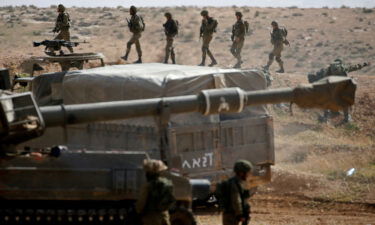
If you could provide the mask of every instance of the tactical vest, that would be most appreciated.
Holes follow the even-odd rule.
[[[147,202],[145,208],[147,212],[162,212],[167,210],[172,206],[175,201],[175,199],[173,195],[173,187],[172,183],[168,179],[160,177],[157,178],[157,179],[150,181],[149,185]]]

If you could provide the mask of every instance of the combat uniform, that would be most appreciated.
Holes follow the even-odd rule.
[[[125,55],[122,58],[127,61],[131,48],[132,45],[135,44],[137,53],[138,55],[138,59],[135,63],[141,63],[142,61],[141,56],[142,58],[142,52],[140,43],[139,39],[141,38],[141,33],[142,33],[144,29],[143,20],[140,16],[136,14],[136,8],[132,6],[130,10],[134,10],[134,14],[133,14],[128,22],[128,26],[131,33],[132,33],[132,37],[130,39],[127,43],[127,47]]]
[[[236,177],[233,177],[228,180],[230,189],[230,205],[224,208],[224,213],[223,211],[222,219],[223,225],[235,225],[240,224],[239,218],[244,217],[246,214],[248,217],[248,223],[250,220],[250,206],[248,200],[249,202],[250,195],[248,190],[243,189],[241,184],[241,180],[235,176]]]
[[[241,56],[241,51],[243,47],[244,43],[245,36],[246,30],[245,24],[243,20],[241,19],[240,19],[233,25],[232,34],[232,40],[233,42],[231,48],[231,52],[233,56],[237,58],[237,64],[233,67],[238,68],[242,67],[241,66],[242,61]]]
[[[348,73],[362,69],[363,67],[368,65],[368,63],[358,64],[352,65],[348,64],[344,64],[342,60],[341,59],[337,59],[331,64],[330,64],[328,68],[320,70],[316,75],[317,77],[321,78],[329,76],[348,76]],[[347,122],[351,121],[351,116],[349,110],[349,108],[346,108],[343,110],[344,114],[344,118],[343,122]],[[330,114],[330,110],[325,110],[324,113],[323,118],[321,118],[321,122],[326,122]]]
[[[200,36],[202,39],[202,60],[200,66],[204,66],[205,65],[206,55],[208,55],[209,56],[211,60],[211,64],[208,66],[212,66],[217,64],[217,62],[209,48],[210,43],[213,37],[213,33],[216,32],[217,21],[211,17],[206,18],[208,19],[203,19],[201,24],[200,31]],[[200,15],[205,15],[203,10],[202,14]]]
[[[60,4],[58,8],[59,10],[59,14],[57,18],[55,23],[55,27],[53,30],[53,32],[59,32],[57,36],[53,39],[57,40],[61,40],[70,41],[70,34],[69,30],[70,26],[70,18],[68,13],[64,12],[65,11],[65,7],[61,5]],[[71,47],[67,47],[70,52],[73,53],[73,48]]]
[[[161,161],[157,160],[146,160],[146,163],[144,163],[144,167],[146,174],[147,179],[147,183],[143,185],[141,189],[140,196],[136,203],[136,209],[137,213],[141,216],[143,225],[170,225],[169,215],[168,208],[174,201],[173,192],[173,186],[170,180],[159,176],[160,172],[166,169],[166,167]]]
[[[168,63],[169,56],[171,56],[172,63],[174,64],[176,63],[175,58],[174,45],[173,47],[174,37],[177,35],[178,31],[178,26],[176,21],[171,18],[170,17],[164,25],[163,23],[163,25],[165,32],[166,38],[165,57],[164,63]]]
[[[280,67],[280,70],[276,72],[280,72],[283,73],[284,71],[283,60],[282,62],[281,56],[282,50],[283,52],[284,44],[288,43],[285,37],[284,31],[278,27],[276,29],[275,27],[271,33],[271,44],[273,45],[273,49],[270,53],[269,55],[269,59],[266,66],[264,67],[267,69],[270,67],[274,60],[274,57],[278,63]]]

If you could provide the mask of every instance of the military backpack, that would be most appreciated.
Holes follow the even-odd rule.
[[[175,22],[175,26],[176,30],[175,34],[178,35],[180,25],[178,20],[174,20]]]
[[[281,27],[280,30],[281,30],[281,34],[282,34],[284,38],[286,38],[288,34],[288,30],[284,27]]]
[[[142,16],[138,16],[140,17],[140,27],[141,31],[144,31],[146,26],[146,25]]]
[[[173,195],[173,186],[171,182],[165,178],[161,178],[154,181],[152,181],[149,192],[149,199],[150,203],[153,207],[152,206],[153,210],[165,211],[170,209],[173,204],[175,203],[175,199]]]
[[[217,183],[215,192],[214,193],[214,194],[217,199],[218,204],[220,209],[223,210],[227,210],[229,205],[230,205],[230,199],[231,185],[229,180],[224,180],[223,182]]]

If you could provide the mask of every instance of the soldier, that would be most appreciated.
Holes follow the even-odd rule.
[[[131,48],[132,45],[135,44],[138,56],[138,60],[133,63],[142,63],[142,52],[140,43],[139,39],[141,38],[141,34],[144,30],[145,26],[143,19],[141,16],[137,15],[137,9],[135,6],[131,6],[129,11],[131,16],[130,21],[128,19],[128,26],[131,33],[133,33],[132,37],[130,39],[127,43],[127,47],[125,55],[121,57],[123,59],[127,61],[128,60],[128,56],[130,52]]]
[[[310,83],[311,83],[322,78],[329,76],[348,76],[348,73],[351,72],[359,70],[366,66],[370,65],[370,63],[366,62],[362,64],[358,64],[354,65],[346,64],[340,59],[335,59],[333,63],[330,64],[327,68],[323,69],[322,69],[315,74],[309,74],[308,77]],[[342,122],[340,123],[347,123],[351,121],[352,121],[351,114],[350,116],[349,108],[346,108],[343,110],[344,114],[344,118]],[[325,110],[323,116],[319,117],[319,121],[322,122],[327,122],[329,117],[331,116],[329,115],[333,113],[328,110]]]
[[[284,69],[283,62],[281,59],[281,53],[283,50],[284,44],[289,45],[289,43],[287,39],[286,38],[287,34],[287,30],[284,28],[279,28],[278,24],[276,21],[272,21],[271,25],[273,29],[271,33],[271,44],[273,45],[273,49],[271,53],[269,55],[269,60],[264,68],[268,70],[271,65],[275,57],[279,65],[280,69],[276,72],[280,73],[284,73]]]
[[[246,27],[245,23],[242,19],[242,13],[240,12],[236,12],[235,15],[237,19],[236,23],[233,25],[232,32],[231,40],[233,42],[230,50],[233,56],[237,59],[237,63],[234,66],[234,68],[241,68],[242,61],[241,56],[241,51],[244,44],[244,40],[246,31]]]
[[[178,23],[176,20],[172,19],[172,15],[170,12],[167,12],[163,15],[166,17],[167,21],[163,25],[166,37],[166,43],[165,54],[165,58],[164,63],[168,63],[169,57],[170,54],[172,62],[174,64],[176,63],[175,58],[174,46],[173,45],[174,38],[178,33]]]
[[[59,4],[57,8],[57,12],[59,13],[55,23],[55,27],[53,30],[54,33],[59,32],[57,36],[53,39],[58,40],[56,39],[61,40],[70,41],[70,34],[69,30],[70,26],[70,18],[68,13],[64,11],[67,9],[61,4]],[[71,54],[72,52],[73,54],[73,48],[71,47],[67,47]]]
[[[173,186],[170,180],[160,176],[160,173],[167,170],[167,166],[163,162],[159,160],[144,160],[143,166],[146,176],[147,183],[141,187],[140,197],[136,203],[136,211],[142,218],[143,225],[170,225],[169,216],[168,210],[175,201],[173,194]]]
[[[201,16],[203,17],[202,22],[200,29],[200,37],[201,37],[203,41],[202,46],[202,60],[199,66],[203,66],[205,65],[206,55],[207,55],[207,53],[211,60],[211,64],[209,66],[211,67],[217,64],[217,62],[210,50],[209,45],[213,37],[213,33],[216,32],[217,22],[214,18],[210,17],[207,10],[203,10],[202,12],[201,10]]]
[[[245,160],[239,160],[235,163],[234,168],[235,175],[227,181],[228,189],[229,193],[227,194],[229,198],[228,205],[224,205],[224,210],[222,218],[223,225],[227,225],[248,224],[250,221],[250,207],[249,202],[250,194],[249,190],[244,189],[245,184],[244,184],[250,175],[253,167],[249,161]]]

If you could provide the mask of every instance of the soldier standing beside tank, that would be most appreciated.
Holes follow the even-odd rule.
[[[54,33],[58,32],[58,35],[53,39],[57,40],[61,40],[70,41],[70,34],[69,30],[70,26],[70,17],[68,13],[66,11],[65,13],[66,9],[62,4],[59,4],[57,8],[57,12],[59,13],[55,23],[55,27],[53,30]],[[72,52],[73,54],[73,48],[71,47],[67,47],[71,54]]]
[[[216,65],[217,63],[216,59],[214,57],[209,48],[210,43],[213,37],[213,33],[216,32],[217,24],[218,24],[216,20],[214,18],[210,17],[207,10],[203,10],[202,12],[201,10],[201,16],[203,17],[200,29],[200,39],[201,37],[203,42],[202,45],[202,60],[199,66],[205,66],[206,56],[207,55],[209,56],[211,60],[211,64],[209,64],[210,67]]]
[[[241,68],[242,61],[241,56],[241,51],[243,47],[246,31],[246,27],[245,23],[242,19],[242,13],[240,12],[236,12],[235,15],[237,20],[235,24],[233,25],[232,30],[232,34],[231,38],[232,42],[233,42],[230,50],[233,56],[237,59],[237,63],[234,66],[234,68]]]
[[[143,164],[144,169],[146,176],[147,183],[141,187],[140,197],[136,203],[136,209],[137,213],[141,216],[143,225],[170,225],[169,216],[168,210],[175,201],[173,194],[173,186],[170,180],[160,176],[160,173],[167,170],[167,166],[163,162],[159,160],[145,160]]]
[[[348,73],[351,72],[359,70],[366,66],[370,65],[369,61],[362,64],[358,64],[354,65],[346,64],[340,59],[334,59],[336,60],[327,67],[329,68],[322,69],[315,74],[309,74],[308,77],[310,83],[311,83],[328,76],[348,76]],[[344,118],[342,122],[340,123],[347,123],[351,121],[352,119],[348,108],[343,109],[344,114]],[[327,122],[331,114],[330,110],[325,110],[323,116],[320,116],[319,119],[320,122]]]
[[[178,33],[178,23],[176,20],[172,19],[172,14],[169,12],[167,12],[163,15],[166,17],[167,21],[163,25],[166,37],[165,59],[164,62],[164,63],[168,63],[169,57],[170,55],[173,64],[176,64],[175,57],[174,47],[173,44],[174,38]]]
[[[235,163],[234,168],[235,176],[234,176],[228,180],[228,190],[230,191],[229,196],[228,206],[224,206],[224,211],[222,217],[223,225],[233,225],[242,224],[242,225],[250,223],[250,207],[249,202],[250,195],[249,190],[244,189],[244,184],[250,175],[251,171],[253,167],[251,163],[246,160],[239,160]]]
[[[133,63],[142,63],[142,52],[140,43],[139,39],[141,38],[141,34],[144,30],[145,26],[143,19],[141,16],[137,15],[137,9],[135,6],[131,6],[129,12],[131,16],[130,20],[127,20],[129,29],[132,34],[133,34],[129,41],[127,43],[127,47],[125,55],[121,57],[123,59],[127,61],[128,60],[128,56],[130,52],[131,48],[132,45],[135,44],[138,56],[138,60]]]
[[[280,73],[284,73],[284,67],[283,62],[281,59],[281,54],[283,50],[284,44],[289,45],[289,43],[287,39],[286,40],[287,32],[285,28],[281,29],[276,21],[272,21],[271,23],[272,27],[271,38],[271,44],[273,45],[273,49],[269,55],[269,59],[266,66],[264,68],[268,70],[275,58],[279,65],[280,69],[276,72]]]

